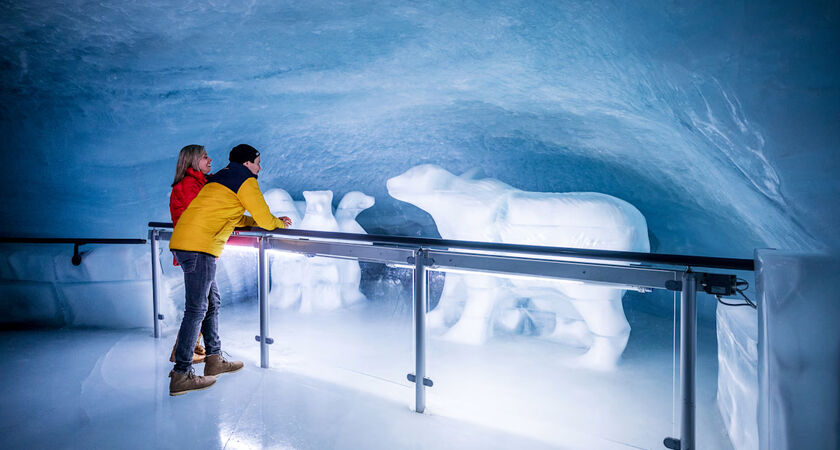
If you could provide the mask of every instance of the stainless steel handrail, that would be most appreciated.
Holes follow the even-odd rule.
[[[79,246],[87,244],[146,244],[146,239],[101,238],[62,238],[40,237],[0,237],[0,243],[44,244],[74,244],[74,254],[71,260],[72,264],[76,266],[80,265],[82,261],[82,256],[79,250]]]
[[[433,385],[426,375],[425,347],[426,339],[424,318],[427,300],[427,271],[449,269],[577,280],[626,287],[634,286],[645,289],[661,289],[681,292],[680,343],[681,426],[679,444],[682,450],[695,448],[695,410],[696,334],[697,325],[696,302],[698,280],[707,275],[720,275],[692,271],[698,267],[747,271],[754,270],[754,260],[740,259],[533,246],[438,239],[281,229],[269,231],[258,228],[238,228],[239,236],[253,236],[259,251],[260,325],[261,367],[268,367],[268,346],[274,341],[268,336],[265,261],[265,249],[272,249],[314,255],[396,264],[413,269],[415,336],[415,373],[408,376],[415,384],[415,408],[418,413],[425,411],[425,387]],[[158,337],[156,258],[159,239],[168,239],[171,235],[172,223],[149,222],[152,243],[155,337]],[[677,266],[680,270],[653,266]]]
[[[669,266],[754,271],[754,259],[726,258],[701,256],[618,251],[496,243],[402,236],[359,234],[291,229],[266,230],[254,227],[236,228],[239,233],[251,233],[293,237],[349,241],[402,246],[436,248],[456,248],[470,250],[493,251],[552,256],[645,263]],[[158,229],[172,229],[172,224],[168,222],[149,222],[149,228]]]

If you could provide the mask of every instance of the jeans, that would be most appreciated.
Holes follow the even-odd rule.
[[[221,353],[221,344],[218,334],[218,313],[220,305],[220,294],[215,280],[216,258],[209,254],[185,251],[173,251],[184,273],[185,297],[185,308],[176,343],[175,357],[176,361],[174,371],[184,373],[190,370],[195,346],[199,333],[203,334],[207,356]]]

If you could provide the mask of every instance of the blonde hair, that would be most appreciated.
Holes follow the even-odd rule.
[[[187,168],[191,167],[195,170],[199,170],[199,162],[206,153],[205,147],[200,145],[187,145],[180,150],[176,167],[175,175],[172,187],[179,183],[185,177]]]

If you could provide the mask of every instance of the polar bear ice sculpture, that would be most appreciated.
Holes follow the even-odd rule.
[[[286,309],[299,304],[299,310],[304,313],[320,310],[332,310],[355,303],[365,298],[359,290],[361,273],[358,261],[319,257],[309,258],[303,255],[289,254],[280,254],[275,257],[271,265],[271,289],[269,295],[272,303]],[[294,202],[287,192],[281,189],[272,189],[264,194],[273,215],[291,217],[294,227],[307,230],[328,231],[336,231],[365,234],[364,230],[356,221],[357,214],[374,205],[374,198],[357,191],[350,192],[345,195],[339,205],[334,216],[332,210],[332,191],[305,191],[306,207],[304,216],[301,221],[298,202]]]
[[[394,198],[413,204],[426,211],[433,217],[442,238],[462,240],[644,252],[650,251],[646,221],[640,212],[627,202],[604,194],[583,192],[567,193],[545,193],[521,191],[494,179],[474,179],[466,174],[459,177],[435,165],[419,165],[387,181],[388,192]],[[588,347],[587,352],[576,359],[578,365],[600,369],[614,368],[626,345],[630,328],[624,315],[621,299],[624,291],[613,287],[587,285],[561,280],[510,280],[484,275],[464,275],[448,272],[440,302],[426,317],[430,327],[440,327],[455,322],[446,334],[447,338],[460,342],[478,344],[485,342],[492,332],[495,319],[502,326],[513,327],[509,313],[519,299],[526,299],[537,308],[555,313],[555,326],[550,338],[569,344]],[[459,315],[460,302],[465,305]]]
[[[366,234],[366,232],[356,220],[358,214],[374,205],[374,198],[356,190],[345,194],[336,210],[335,216],[339,226],[339,231],[345,233]],[[361,278],[361,271],[358,261],[352,260],[338,260],[339,278],[341,282],[341,296],[345,305],[355,303],[365,298],[359,289]]]

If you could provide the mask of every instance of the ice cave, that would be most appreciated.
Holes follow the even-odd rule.
[[[5,168],[0,206],[0,428],[5,448],[452,449],[840,449],[840,60],[840,4],[835,1],[720,2],[621,1],[356,1],[0,1],[0,160]],[[197,183],[188,200],[180,201],[186,183]]]

